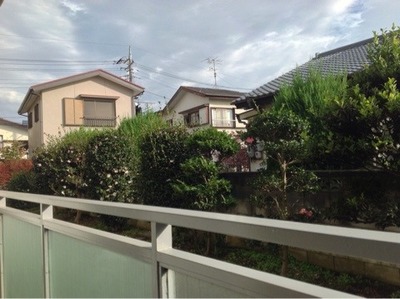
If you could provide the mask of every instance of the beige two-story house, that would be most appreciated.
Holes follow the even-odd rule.
[[[111,127],[117,127],[122,118],[134,116],[134,98],[144,92],[144,88],[120,78],[110,73],[103,70],[94,70],[91,71],[32,86],[29,89],[18,111],[19,114],[28,116],[28,127],[29,145],[30,153],[47,142],[50,136],[61,136],[65,133],[83,126],[92,128]]]
[[[187,86],[181,86],[166,105],[162,112],[163,118],[172,124],[183,124],[192,129],[208,127],[212,127],[232,133],[245,129],[245,124],[241,123],[236,120],[236,113],[240,113],[244,109],[237,109],[231,102],[243,94],[237,91],[214,88],[193,87]]]

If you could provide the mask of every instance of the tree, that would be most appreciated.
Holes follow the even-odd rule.
[[[302,165],[308,154],[307,148],[306,144],[308,140],[308,122],[296,115],[292,112],[285,109],[274,109],[262,113],[256,116],[253,121],[249,123],[247,130],[246,136],[256,139],[264,145],[265,159],[263,162],[265,167],[260,171],[254,187],[255,191],[252,198],[261,206],[271,209],[270,216],[283,220],[289,220],[294,213],[293,206],[289,203],[288,196],[290,192],[298,192],[302,193],[315,191],[317,188],[317,177],[311,172],[303,168]],[[281,274],[286,276],[288,264],[288,246],[282,246],[282,263]]]
[[[226,133],[219,131],[214,128],[206,128],[195,132],[188,136],[186,143],[187,149],[190,155],[180,166],[181,175],[172,182],[172,187],[176,195],[192,209],[207,211],[221,211],[233,203],[233,198],[231,195],[231,185],[229,181],[220,177],[221,162],[225,157],[230,156],[237,152],[240,147],[239,143]],[[215,243],[215,235],[209,233],[207,237],[206,255],[210,254],[212,243]]]

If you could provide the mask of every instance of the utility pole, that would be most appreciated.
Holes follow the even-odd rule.
[[[131,46],[129,45],[128,53],[128,57],[123,57],[119,59],[120,60],[114,62],[114,64],[123,64],[126,66],[120,68],[124,70],[128,73],[128,78],[129,82],[133,83],[133,66],[134,62],[132,58],[131,51]],[[137,108],[136,109],[135,101],[135,97],[133,97],[131,98],[132,110],[132,116],[134,116],[140,111],[139,107]]]
[[[129,46],[128,53],[128,57],[123,57],[119,59],[120,60],[114,62],[114,64],[124,64],[127,66],[120,68],[124,70],[128,73],[128,78],[129,82],[133,83],[133,66],[134,62],[132,58],[131,51],[131,46]]]
[[[210,66],[209,65],[209,70],[212,71],[213,71],[214,77],[214,86],[217,86],[217,79],[216,81],[217,73],[216,64],[220,64],[222,61],[217,58],[208,58],[204,61],[207,61]]]

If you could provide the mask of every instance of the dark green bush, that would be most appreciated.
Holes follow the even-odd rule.
[[[47,145],[38,149],[33,157],[34,167],[38,182],[38,186],[40,189],[40,193],[51,194],[62,196],[66,196],[84,198],[88,198],[88,187],[84,177],[86,168],[86,160],[87,147],[89,140],[99,133],[97,131],[89,130],[81,129],[67,133],[63,138],[52,138]]]
[[[186,142],[188,134],[184,128],[178,127],[169,127],[171,128],[157,130],[146,135],[140,145],[140,151],[143,152],[139,170],[140,174],[136,183],[136,187],[141,199],[144,204],[171,207],[181,207],[185,206],[176,195],[170,183],[180,178],[181,174],[180,165],[188,158],[189,154]]]

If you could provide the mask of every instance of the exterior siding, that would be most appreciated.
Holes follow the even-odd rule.
[[[35,149],[48,141],[50,136],[61,136],[68,132],[77,129],[79,126],[65,126],[64,121],[64,113],[63,98],[76,98],[83,94],[89,95],[108,96],[118,97],[115,103],[117,122],[117,126],[123,118],[132,116],[132,102],[131,98],[132,94],[131,90],[100,77],[94,77],[86,80],[48,90],[42,92],[41,99],[39,103],[40,117],[38,122],[33,121],[33,126],[29,131],[29,140],[31,149]],[[35,104],[31,107],[30,112],[33,112]]]

